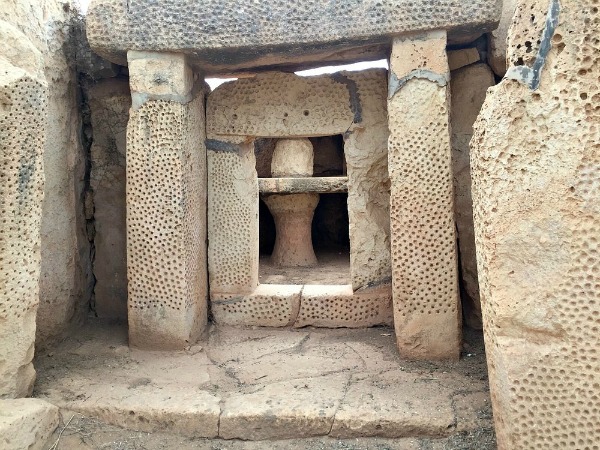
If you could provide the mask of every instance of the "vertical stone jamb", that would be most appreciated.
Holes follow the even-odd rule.
[[[442,30],[420,35],[408,36],[394,39],[390,61],[388,104],[389,137],[388,158],[391,187],[390,214],[394,319],[399,350],[404,357],[419,359],[437,359],[458,358],[461,338],[460,302],[458,290],[455,227],[453,215],[453,190],[449,120],[448,64],[446,54],[446,33]]]
[[[203,330],[207,321],[206,230],[206,170],[204,90],[195,88],[194,76],[183,55],[162,53],[129,51],[128,55],[132,104],[127,136],[127,243],[129,339],[132,346],[159,349],[180,349],[195,341]]]
[[[47,89],[44,79],[13,65],[7,60],[0,58],[0,399],[22,397],[31,395],[35,378],[33,363],[36,323],[36,315],[39,303],[39,280],[41,260],[40,249],[40,226],[44,193],[43,153],[46,139],[47,119],[46,115]]]

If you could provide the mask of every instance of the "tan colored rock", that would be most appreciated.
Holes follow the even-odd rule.
[[[299,285],[277,285],[261,284],[250,294],[245,295],[239,294],[221,294],[215,293],[211,294],[212,305],[211,310],[215,322],[220,325],[235,325],[277,327],[290,326],[296,320],[300,306],[300,296],[303,286]]]
[[[204,156],[204,94],[201,90],[190,103],[162,100],[148,100],[131,111],[127,136],[127,244],[129,341],[132,346],[158,349],[181,349],[195,342],[207,324],[206,235],[206,164]],[[176,59],[173,64],[182,63]]]
[[[333,424],[335,413],[343,397],[348,375],[336,374],[312,378],[298,379],[269,384],[257,392],[232,394],[225,400],[220,418],[219,437],[226,439],[242,438],[248,440],[281,439],[324,435],[329,433]]]
[[[209,275],[211,293],[251,293],[258,285],[259,244],[258,215],[259,192],[255,168],[254,152],[250,145],[238,145],[223,141],[208,141],[207,155],[208,173],[208,232],[209,240],[208,253]]]
[[[389,194],[390,184],[388,173],[388,147],[387,143],[389,134],[387,119],[387,70],[368,70],[360,72],[348,72],[342,73],[351,83],[355,83],[357,96],[360,100],[361,114],[361,122],[355,121],[349,131],[345,133],[344,150],[347,165],[348,185],[348,204],[351,270],[352,287],[354,291],[390,283],[391,277]]]
[[[131,98],[127,80],[107,79],[94,84],[87,92],[93,132],[93,140],[91,148],[91,162],[90,185],[93,195],[93,199],[95,234],[94,238],[95,254],[93,269],[95,280],[94,292],[95,310],[99,317],[126,320],[127,316],[127,270],[126,239],[126,197],[125,192],[126,170],[125,158],[126,154],[126,134]]]
[[[439,381],[425,383],[412,373],[396,370],[379,373],[361,374],[353,378],[353,382],[336,414],[334,423],[330,433],[331,437],[342,437],[346,438],[368,436],[390,437],[395,438],[409,436],[445,436],[450,432],[455,421],[452,402],[447,388],[440,386]],[[411,389],[401,389],[407,385],[411,385]]]
[[[305,285],[302,290],[302,294],[298,316],[294,323],[294,327],[314,326],[332,328],[344,327],[357,328],[381,325],[391,325],[393,321],[391,290],[389,286],[380,286],[362,291],[353,292],[351,285]]]
[[[13,400],[0,400],[0,447],[4,450],[41,450],[47,448],[48,440],[59,424],[59,408],[40,399],[15,399]]]
[[[598,400],[600,289],[600,255],[598,245],[600,233],[600,113],[598,109],[600,65],[597,1],[592,0],[520,2],[514,24],[509,32],[509,55],[522,54],[530,41],[534,46],[521,67],[510,67],[504,80],[490,91],[477,121],[471,147],[475,233],[477,248],[479,280],[494,418],[499,449],[564,448],[595,448],[600,440]]]
[[[392,279],[395,329],[400,353],[406,357],[420,359],[456,359],[459,355],[461,339],[460,301],[458,294],[457,265],[455,235],[447,79],[448,73],[445,33],[437,33],[411,38],[394,39],[390,63],[391,70],[388,109],[390,135],[388,156],[391,185],[390,209],[391,225]]]
[[[273,216],[277,230],[275,244],[271,258],[276,266],[285,267],[308,267],[316,265],[317,261],[312,244],[311,228],[314,211],[319,201],[319,194],[309,193],[310,194],[266,195],[262,197]]]
[[[13,398],[32,394],[35,372],[32,364],[36,325],[36,314],[39,302],[40,251],[40,234],[44,193],[44,175],[43,156],[46,143],[47,109],[47,87],[44,79],[40,79],[11,64],[0,56],[0,180],[0,262],[0,398]]]
[[[449,51],[447,53],[449,69],[453,71],[465,66],[471,65],[480,61],[480,56],[478,51],[476,47],[471,47],[471,48]]]
[[[241,9],[238,2],[230,0],[212,0],[201,3],[182,3],[176,0],[162,0],[159,10],[153,0],[140,0],[130,4],[115,0],[97,0],[91,4],[87,17],[88,34],[94,51],[112,61],[123,65],[127,50],[175,51],[189,54],[195,65],[213,73],[232,71],[254,67],[282,67],[292,69],[307,62],[324,61],[371,60],[385,56],[389,39],[394,36],[443,29],[448,30],[457,40],[476,31],[480,34],[495,28],[500,16],[499,0],[472,0],[468,2],[415,0],[411,1],[384,0],[376,2],[361,2],[350,5],[326,2],[303,3],[301,8],[289,1],[256,0]]]
[[[348,191],[348,177],[324,177],[322,178],[259,178],[258,182],[260,194],[296,194],[309,192],[320,193],[340,193]]]
[[[502,77],[506,73],[507,65],[507,41],[509,28],[511,25],[517,4],[520,0],[503,0],[502,5],[502,11],[500,21],[497,28],[488,34],[488,63],[496,75]],[[543,21],[545,17],[535,17],[535,14],[532,19],[536,22]],[[520,23],[524,22],[520,19]]]
[[[307,139],[282,139],[277,142],[272,156],[271,169],[271,177],[309,177],[313,175],[314,156],[312,143]]]
[[[471,194],[471,176],[469,143],[473,134],[473,125],[484,101],[487,89],[495,84],[494,74],[486,64],[476,64],[452,72],[451,79],[451,113],[450,117],[451,127],[452,160],[454,180],[455,217],[458,235],[458,241],[460,253],[461,273],[464,288],[467,295],[462,298],[463,315],[468,326],[477,329],[482,329],[481,308],[479,297],[479,290],[473,219],[473,210]]]

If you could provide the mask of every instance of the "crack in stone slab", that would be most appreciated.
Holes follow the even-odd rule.
[[[396,75],[393,71],[390,71],[388,98],[389,99],[393,98],[395,94],[407,84],[410,80],[415,78],[428,80],[438,84],[441,88],[447,85],[449,81],[449,73],[441,74],[435,72],[427,69],[415,69],[406,75],[398,79]]]
[[[541,78],[541,72],[545,64],[547,57],[552,46],[551,40],[554,35],[559,20],[560,10],[560,4],[559,0],[550,0],[550,2],[546,18],[546,24],[542,35],[539,49],[533,64],[531,68],[523,65],[510,67],[505,75],[505,79],[515,80],[528,86],[532,90],[536,90],[539,86]]]

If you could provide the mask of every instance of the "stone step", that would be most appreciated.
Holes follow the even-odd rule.
[[[225,327],[213,328],[208,339],[184,352],[158,352],[140,351],[127,347],[125,331],[107,327],[88,335],[62,344],[51,356],[41,355],[36,362],[40,376],[37,388],[38,395],[67,411],[75,411],[109,424],[144,432],[165,432],[188,437],[255,440],[303,438],[314,436],[329,436],[339,438],[370,437],[446,437],[458,432],[490,426],[489,395],[480,372],[485,373],[485,362],[482,353],[478,360],[436,365],[404,361],[397,356],[392,328],[374,328],[366,330],[258,329]],[[481,370],[472,374],[474,362]]]

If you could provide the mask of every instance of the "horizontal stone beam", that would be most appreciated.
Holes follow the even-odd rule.
[[[473,0],[467,1],[445,0],[350,0],[343,2],[294,2],[263,0],[241,3],[233,0],[211,0],[200,2],[185,0],[93,0],[87,15],[87,34],[92,50],[115,63],[125,64],[127,50],[182,52],[190,56],[191,60],[208,72],[216,73],[260,67],[273,67],[316,60],[325,61],[344,59],[343,52],[350,59],[377,57],[378,50],[383,58],[394,36],[442,29],[458,39],[462,37],[495,30],[500,18],[502,0]]]
[[[310,177],[306,178],[258,178],[259,193],[287,194],[308,193],[334,193],[347,192],[348,177]]]

